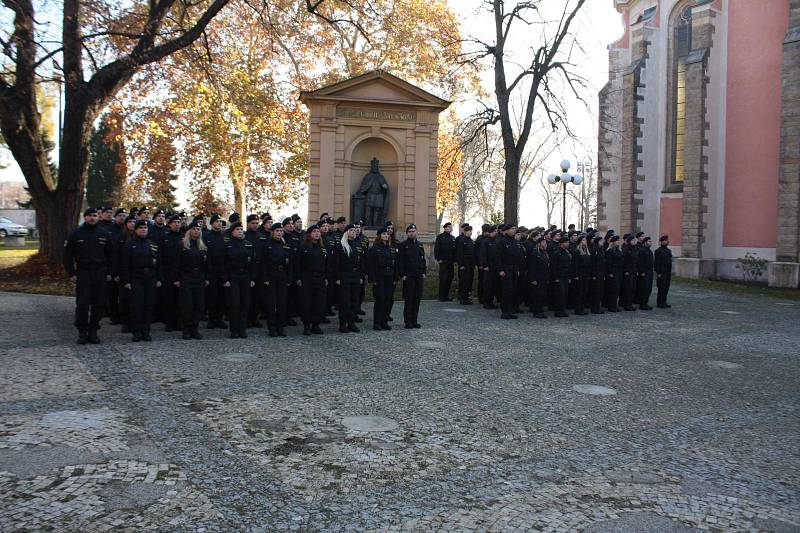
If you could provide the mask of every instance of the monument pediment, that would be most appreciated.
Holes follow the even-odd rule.
[[[451,103],[440,98],[412,84],[381,70],[376,70],[312,91],[301,91],[300,100],[307,104],[311,101],[329,101],[405,105],[433,108],[443,110]]]

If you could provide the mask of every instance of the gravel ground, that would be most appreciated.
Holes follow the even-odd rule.
[[[305,337],[294,327],[287,338],[268,338],[265,330],[251,330],[249,339],[229,339],[219,330],[208,331],[203,341],[185,341],[156,324],[153,343],[133,343],[115,327],[104,326],[101,346],[75,346],[71,298],[0,293],[0,308],[6,318],[0,325],[0,531],[232,531],[452,531],[800,531],[800,366],[800,303],[719,292],[678,284],[673,288],[672,309],[562,319],[501,321],[495,312],[445,303],[423,302],[420,330],[372,331],[367,317],[362,333],[341,335],[328,325],[324,336]],[[393,314],[402,323],[402,301]]]

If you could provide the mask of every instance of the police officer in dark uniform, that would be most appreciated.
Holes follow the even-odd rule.
[[[121,258],[123,250],[128,241],[134,237],[134,227],[136,220],[136,216],[132,213],[124,219],[124,228],[117,238],[115,245],[115,261],[116,267],[113,275],[119,290],[119,318],[122,333],[131,333],[130,322],[131,317],[130,312],[131,308],[130,299],[130,291],[123,288],[120,276],[120,272]]]
[[[76,305],[74,325],[78,330],[78,344],[89,342],[95,344],[100,342],[97,333],[107,305],[107,291],[108,283],[112,278],[111,274],[115,271],[114,243],[110,234],[98,225],[98,215],[96,209],[88,208],[84,213],[84,223],[72,232],[65,243],[63,262],[66,272],[76,284]]]
[[[624,259],[619,245],[620,237],[612,234],[608,241],[609,246],[605,253],[606,273],[606,286],[607,308],[609,312],[619,312],[618,302],[623,282],[624,272]]]
[[[455,240],[456,247],[455,254],[455,259],[458,265],[458,286],[459,302],[463,305],[472,305],[471,294],[475,269],[475,244],[471,237],[473,228],[468,224],[464,223],[461,228],[462,233]]]
[[[108,298],[108,308],[109,324],[114,325],[119,324],[121,319],[120,300],[120,295],[117,270],[116,265],[112,274],[112,280],[108,282],[107,290]],[[126,213],[125,209],[119,208],[114,212],[110,223],[106,226],[111,236],[115,249],[114,256],[116,264],[119,252],[120,239],[124,230]],[[109,212],[113,211],[113,208],[109,207]]]
[[[517,319],[515,303],[517,283],[519,278],[519,272],[523,265],[525,257],[523,245],[515,238],[516,226],[507,224],[503,233],[503,238],[498,241],[497,248],[497,257],[498,271],[501,287],[501,319]]]
[[[300,249],[296,252],[293,268],[297,279],[296,284],[301,290],[302,306],[302,318],[304,326],[303,335],[320,334],[324,333],[319,326],[325,316],[325,303],[327,276],[328,272],[331,268],[331,260],[321,240],[319,228],[313,224],[306,233],[306,238]]]
[[[497,228],[494,226],[488,226],[485,237],[480,241],[479,258],[478,262],[482,284],[482,292],[480,295],[480,299],[485,309],[496,309],[494,302],[494,297],[496,292],[495,281],[497,272],[496,265]]]
[[[572,257],[569,251],[570,242],[568,238],[559,241],[559,246],[552,254],[550,267],[552,284],[554,288],[554,294],[555,298],[554,305],[556,317],[566,317],[566,305],[570,276],[570,272]]]
[[[388,232],[386,228],[382,228],[377,231],[375,242],[369,250],[367,256],[367,263],[368,279],[372,286],[374,299],[373,316],[373,330],[392,330],[388,323],[389,313],[389,295],[394,293],[397,276],[398,252],[390,245]]]
[[[671,283],[672,263],[672,253],[669,247],[669,239],[668,235],[662,235],[659,240],[659,247],[654,253],[654,270],[656,273],[657,297],[657,307],[662,308],[669,308],[672,306],[667,303],[667,297]]]
[[[160,249],[159,245],[148,238],[149,224],[144,220],[137,220],[134,226],[134,235],[126,244],[121,255],[120,280],[124,289],[129,291],[131,327],[134,342],[152,340],[150,333],[150,326],[156,301],[156,289],[161,286],[160,276],[161,272]]]
[[[286,336],[285,328],[286,324],[288,289],[294,278],[292,256],[293,252],[291,247],[283,240],[283,227],[280,223],[276,223],[271,226],[270,231],[271,236],[264,248],[262,260],[261,276],[264,298],[267,310],[267,321],[270,337]]]
[[[179,317],[179,280],[173,276],[177,271],[175,267],[182,244],[182,236],[180,232],[180,215],[171,215],[167,221],[167,230],[160,241],[153,241],[161,244],[160,257],[162,271],[161,278],[163,284],[160,293],[160,315],[165,325],[165,331],[170,332],[178,329]]]
[[[633,305],[636,294],[637,266],[637,255],[638,251],[634,243],[635,235],[626,234],[623,239],[624,243],[622,248],[623,262],[623,281],[621,299],[621,306],[626,311],[635,311]]]
[[[541,237],[534,240],[536,247],[527,257],[527,264],[528,274],[531,285],[531,309],[534,317],[541,319],[547,318],[543,311],[547,296],[548,285],[550,278],[550,258],[546,251],[547,247],[547,241]]]
[[[168,230],[167,226],[165,223],[165,211],[162,209],[157,209],[154,214],[153,220],[150,225],[148,231],[148,238],[153,242],[160,243]]]
[[[481,232],[474,241],[474,250],[475,264],[478,268],[477,273],[477,291],[478,301],[482,304],[484,295],[483,288],[483,272],[480,261],[481,245],[482,241],[487,237],[490,226],[489,224],[484,223],[481,228]]]
[[[369,247],[369,239],[363,234],[364,224],[364,220],[359,220],[354,223],[356,232],[355,240],[362,256],[364,259],[364,265],[362,269],[362,278],[359,286],[358,301],[358,306],[356,312],[359,315],[365,315],[366,313],[362,307],[366,294],[366,257]]]
[[[648,236],[642,236],[637,256],[637,271],[638,275],[636,289],[636,302],[639,306],[640,310],[648,311],[652,309],[648,302],[652,291],[654,262],[654,255],[651,249],[652,239]]]
[[[302,310],[302,290],[296,283],[289,287],[287,306],[287,315],[286,324],[290,326],[296,326],[298,323],[293,319],[301,314]],[[285,242],[291,247],[293,255],[297,253],[302,246],[303,242],[298,233],[294,231],[294,223],[290,217],[285,217],[282,222]]]
[[[230,229],[230,238],[226,245],[225,258],[225,286],[227,294],[230,334],[230,338],[247,338],[246,326],[247,322],[247,314],[250,303],[251,290],[255,285],[256,265],[254,248],[250,242],[244,239],[244,232],[241,222],[233,222]]]
[[[398,255],[398,271],[403,282],[404,314],[405,327],[408,329],[421,327],[418,321],[419,308],[423,290],[423,285],[427,272],[427,265],[423,246],[417,239],[417,228],[413,223],[406,228],[407,239],[399,244]]]
[[[333,306],[337,304],[337,286],[335,283],[335,275],[330,268],[327,280],[326,293],[325,316],[322,323],[330,323],[328,316],[334,316]],[[332,226],[332,221],[328,218],[321,220],[319,225],[321,233],[321,237],[322,243],[326,250],[329,257],[332,257],[334,250],[338,244]]]
[[[262,271],[260,264],[263,258],[263,250],[267,240],[260,230],[260,217],[256,214],[251,214],[247,216],[246,222],[247,226],[244,238],[252,244],[254,252],[255,267],[256,273],[256,286],[251,290],[250,303],[247,322],[248,327],[257,328],[263,327],[258,317],[265,306],[261,297],[263,293],[263,280],[261,279]]]
[[[575,285],[575,292],[574,311],[576,315],[584,315],[589,314],[585,311],[588,301],[588,297],[592,273],[592,257],[584,235],[580,235],[576,238],[574,250],[573,263],[576,268],[576,278],[572,280]]]
[[[205,298],[205,291],[208,284],[207,278],[208,260],[207,248],[202,238],[202,229],[198,221],[193,221],[189,225],[181,247],[175,267],[177,271],[173,278],[179,279],[179,297],[183,330],[182,339],[202,339],[199,329],[199,323],[203,313]]]
[[[223,320],[226,304],[226,292],[224,286],[225,258],[226,244],[220,215],[214,213],[209,220],[210,227],[204,237],[207,250],[207,278],[206,305],[208,313],[207,329],[225,329],[229,326]]]
[[[452,223],[448,222],[443,225],[443,232],[437,235],[434,245],[434,258],[437,262],[439,266],[439,301],[444,302],[452,300],[449,295],[453,279],[453,269],[456,252],[456,240],[452,235]]]
[[[605,267],[605,252],[603,244],[603,237],[600,235],[593,235],[590,247],[591,263],[591,273],[589,291],[589,302],[591,313],[596,314],[605,314],[601,307],[604,294],[606,265]]]
[[[355,322],[360,320],[357,315],[360,286],[363,282],[365,262],[364,254],[356,239],[356,230],[354,224],[348,224],[345,229],[345,233],[333,255],[333,268],[336,274],[336,282],[340,287],[339,312],[339,331],[343,333],[360,331]]]

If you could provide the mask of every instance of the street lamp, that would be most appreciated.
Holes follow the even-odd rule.
[[[583,176],[568,173],[571,163],[566,159],[561,161],[560,166],[562,172],[560,175],[550,174],[547,178],[548,183],[553,185],[561,181],[562,185],[562,230],[566,229],[566,187],[567,183],[572,183],[578,187],[583,181]]]

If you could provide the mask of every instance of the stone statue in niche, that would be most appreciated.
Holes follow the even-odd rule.
[[[389,201],[389,187],[385,177],[379,172],[379,161],[376,157],[371,160],[371,171],[365,175],[360,186],[351,199],[351,221],[363,220],[365,226],[378,228],[387,220]]]

